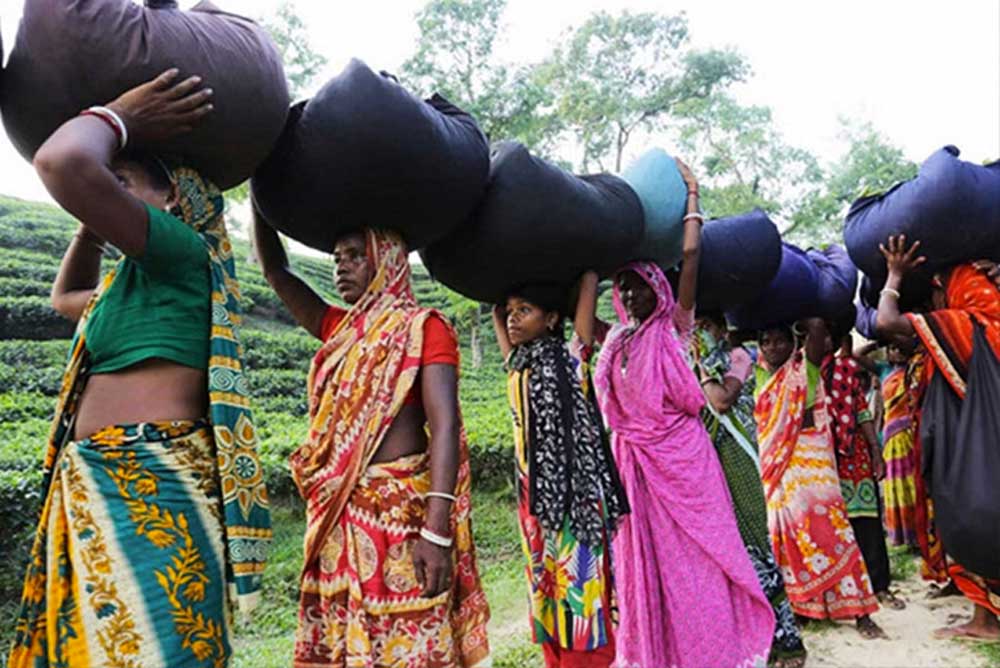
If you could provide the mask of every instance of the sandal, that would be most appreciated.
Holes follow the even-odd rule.
[[[863,638],[868,640],[881,639],[889,639],[886,634],[870,617],[866,616],[857,619],[856,626],[859,633]]]
[[[906,609],[906,602],[902,599],[896,596],[894,593],[887,590],[887,591],[880,592],[876,595],[879,602],[887,607],[898,611]]]

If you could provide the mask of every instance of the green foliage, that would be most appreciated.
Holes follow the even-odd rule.
[[[910,578],[917,573],[918,567],[917,559],[907,546],[890,546],[888,548],[890,563],[890,572],[892,580],[898,582],[906,580]]]
[[[71,336],[74,330],[74,324],[61,316],[53,310],[47,297],[30,296],[32,297],[0,297],[0,339],[29,339],[44,340],[66,338]]]
[[[51,282],[40,281],[30,277],[26,278],[4,277],[0,276],[0,294],[7,295],[13,297],[48,297],[51,291]]]
[[[624,11],[616,16],[605,12],[595,13],[557,48],[548,65],[548,82],[555,92],[557,113],[583,150],[583,168],[620,171],[623,152],[633,134],[638,130],[656,131],[662,128],[670,115],[686,102],[707,97],[713,92],[746,77],[748,68],[742,56],[730,50],[695,51],[688,48],[689,36],[687,17]]]
[[[502,20],[507,0],[431,0],[417,13],[416,20],[420,33],[415,51],[403,65],[402,74],[409,85],[428,94],[438,92],[473,115],[491,141],[516,140],[541,153],[549,151],[560,129],[558,121],[551,109],[552,96],[547,86],[548,78],[543,67],[534,64],[512,65],[501,61],[496,52],[503,31]]]
[[[791,215],[818,187],[823,172],[817,161],[808,151],[787,145],[774,126],[771,109],[763,106],[742,106],[729,94],[717,93],[708,97],[686,101],[679,109],[682,124],[679,136],[682,149],[695,168],[704,186],[702,205],[706,213],[714,217],[734,215],[758,207],[773,215]]]
[[[276,9],[272,15],[263,19],[262,23],[268,30],[275,42],[282,57],[291,96],[295,99],[305,94],[317,75],[327,63],[326,57],[315,51],[309,38],[306,26],[297,13],[295,5],[291,0],[284,0]]]
[[[0,522],[0,554],[4,554],[5,568],[0,569],[0,602],[19,600],[21,591],[23,572],[21,565],[27,562],[41,506],[41,475],[39,471],[23,470],[12,470],[0,468],[0,518],[4,518]],[[0,617],[0,627],[6,630],[10,624]],[[19,568],[9,568],[16,563]],[[8,639],[0,635],[0,641]],[[6,643],[0,642],[6,648]]]
[[[917,175],[918,166],[904,156],[902,150],[893,144],[869,123],[859,123],[841,119],[840,139],[848,146],[843,155],[827,167],[822,189],[806,200],[793,219],[793,226],[786,231],[796,240],[811,239],[814,243],[839,241],[842,236],[842,221],[850,204],[860,196],[886,190],[901,181],[911,179]]]

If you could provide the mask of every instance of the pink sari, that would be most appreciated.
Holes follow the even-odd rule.
[[[657,308],[634,332],[627,327],[627,316],[616,287],[613,303],[622,323],[613,328],[600,358],[595,379],[602,410],[613,433],[613,450],[633,512],[623,520],[613,544],[613,567],[620,611],[615,668],[733,668],[766,664],[776,621],[740,538],[724,475],[699,413],[705,398],[684,354],[693,328],[693,313],[675,307],[672,291],[661,270],[651,263],[632,263],[624,269],[634,271],[649,284],[657,296]]]

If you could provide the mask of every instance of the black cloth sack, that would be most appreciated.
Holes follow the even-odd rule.
[[[935,525],[948,556],[970,571],[985,578],[1000,579],[1000,438],[1000,365],[987,341],[981,326],[976,322],[972,357],[969,365],[966,396],[963,402],[940,372],[935,372],[925,395],[921,418],[922,473],[928,485],[934,505]]]
[[[471,219],[445,238],[422,251],[423,261],[433,276],[448,287],[471,299],[489,303],[500,303],[515,287],[535,282],[560,284],[569,290],[584,271],[591,270],[607,275],[628,262],[643,232],[643,211],[637,195],[624,180],[609,174],[575,176],[553,164],[531,155],[525,147],[515,142],[501,142],[494,145],[487,191]]]
[[[211,2],[203,1],[189,11],[180,11],[173,2],[147,0],[147,8],[126,0],[26,0],[18,33],[4,76],[2,102],[3,123],[14,146],[29,161],[44,141],[62,124],[89,106],[106,104],[128,89],[152,79],[173,66],[180,69],[180,78],[198,74],[213,91],[214,111],[191,132],[167,141],[156,150],[182,158],[221,188],[228,189],[248,179],[282,132],[290,101],[281,56],[267,32],[251,20],[219,10]]]
[[[927,262],[908,275],[902,289],[904,295],[921,302],[929,293],[928,281],[935,272],[968,261],[984,258],[1000,259],[1000,160],[984,166],[960,160],[958,148],[946,146],[931,155],[921,166],[916,178],[898,184],[884,193],[858,199],[852,204],[844,225],[845,245],[855,265],[871,279],[872,286],[879,290],[884,285],[887,273],[885,261],[879,250],[879,244],[884,244],[889,236],[905,234],[909,242],[921,240],[920,254],[927,256]],[[878,302],[870,292],[864,296],[868,302]]]
[[[255,200],[268,222],[289,236],[318,250],[329,251],[340,236],[367,227],[397,230],[412,250],[437,240],[468,218],[485,191],[489,170],[489,146],[475,119],[437,95],[424,102],[411,94],[390,76],[377,74],[356,58],[310,100],[292,108],[285,130],[273,152],[251,181]]]
[[[699,310],[724,310],[752,300],[761,293],[778,272],[782,257],[782,245],[779,231],[764,211],[758,208],[746,213],[709,221],[703,226],[699,267],[697,302]]]

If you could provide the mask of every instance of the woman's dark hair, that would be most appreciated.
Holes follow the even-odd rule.
[[[723,312],[720,310],[706,310],[704,311],[697,311],[696,318],[707,320],[724,330],[728,330],[728,323]]]
[[[851,304],[836,318],[829,320],[827,324],[831,337],[836,344],[841,341],[854,329],[857,311],[855,306]]]
[[[169,191],[173,185],[172,176],[166,163],[160,158],[151,153],[139,151],[121,153],[115,158],[116,162],[126,162],[138,166],[148,177],[153,188],[160,191]]]
[[[792,327],[786,324],[776,324],[764,328],[759,331],[757,336],[758,344],[762,341],[765,334],[769,332],[778,332],[787,338],[790,342],[794,343],[795,337]]]
[[[527,283],[516,287],[507,293],[506,298],[518,297],[538,307],[547,313],[555,313],[558,317],[558,323],[550,330],[552,334],[560,337],[564,337],[564,328],[567,306],[569,299],[567,290],[559,284],[543,282]]]

